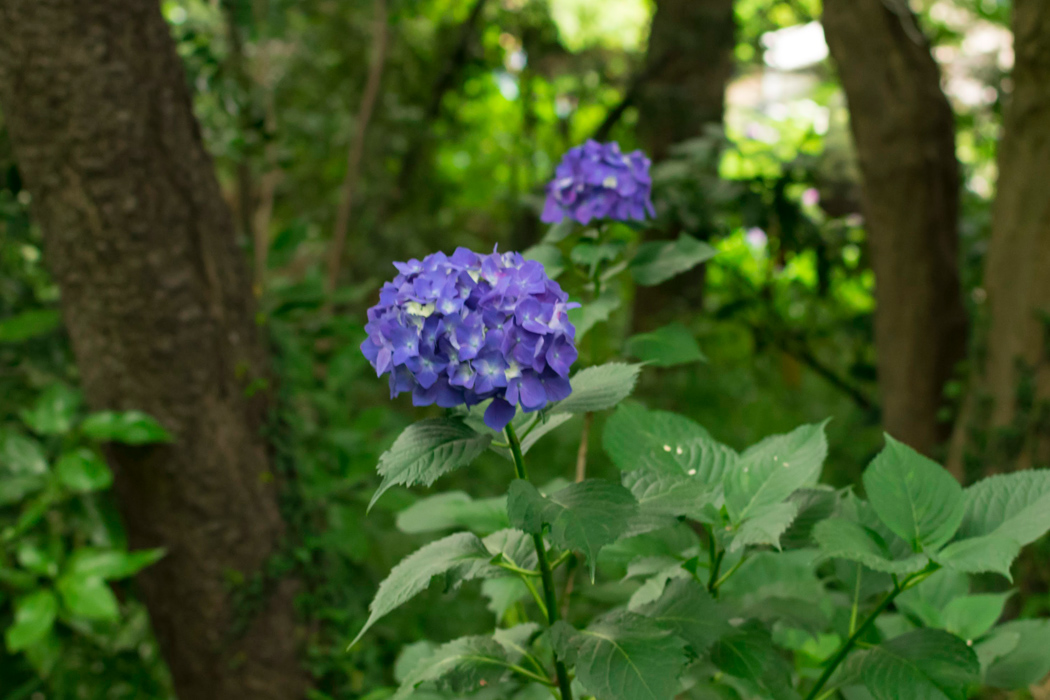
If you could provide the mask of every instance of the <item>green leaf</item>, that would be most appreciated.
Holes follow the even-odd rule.
[[[818,481],[827,450],[827,442],[824,432],[825,423],[805,425],[788,434],[769,437],[744,452],[734,467],[726,473],[724,482],[727,508],[733,523],[740,523],[757,510],[783,501],[799,488],[812,486]]]
[[[1012,581],[1010,567],[1020,552],[1020,546],[1016,541],[996,534],[953,542],[939,552],[932,555],[933,559],[944,567],[969,573],[997,572]]]
[[[118,601],[104,579],[98,576],[85,576],[73,574],[65,574],[56,581],[56,587],[61,597],[64,607],[74,616],[92,620],[114,621],[120,618]]]
[[[73,389],[63,384],[54,384],[46,389],[37,399],[32,407],[21,412],[22,419],[35,433],[43,435],[59,435],[68,433],[72,428],[73,422],[81,402],[81,394]]]
[[[122,412],[104,411],[89,415],[81,424],[80,430],[88,438],[101,442],[114,442],[132,445],[141,445],[157,443],[169,443],[174,441],[173,436],[152,417],[139,411],[126,411]]]
[[[381,584],[375,597],[369,606],[370,615],[364,626],[351,643],[350,647],[354,646],[368,630],[382,617],[403,604],[428,587],[432,578],[439,575],[447,575],[454,585],[487,573],[492,555],[479,538],[471,533],[457,533],[426,545],[401,561]]]
[[[21,502],[31,494],[42,489],[48,481],[44,475],[33,474],[17,476],[0,475],[0,506]]]
[[[553,224],[541,240],[545,243],[551,244],[559,242],[571,235],[575,228],[576,222],[570,218],[566,218],[560,222]]]
[[[618,484],[600,479],[590,479],[573,484],[546,497],[540,494],[531,483],[521,480],[512,481],[508,494],[508,513],[513,526],[531,534],[542,534],[544,524],[550,525],[550,539],[556,545],[563,548],[582,551],[589,562],[593,581],[599,551],[602,547],[615,541],[624,533],[629,521],[638,512],[638,504],[630,491]]]
[[[568,315],[569,320],[575,328],[575,341],[578,345],[589,331],[597,324],[608,320],[612,313],[622,305],[624,299],[614,288],[605,288],[597,298],[581,306],[569,310]]]
[[[640,608],[638,612],[656,621],[658,625],[686,641],[697,655],[703,654],[721,637],[731,629],[728,622],[728,615],[711,596],[704,587],[691,578],[678,578],[669,583],[658,600]]]
[[[57,616],[58,602],[53,592],[48,589],[41,589],[15,600],[14,605],[14,621],[5,631],[5,640],[8,651],[13,653],[25,649],[46,636],[50,631]]]
[[[40,547],[29,541],[24,541],[19,544],[16,555],[17,560],[21,567],[36,574],[52,577],[56,575],[58,570],[58,562],[53,552],[46,548]]]
[[[959,535],[968,538],[994,534],[1009,538],[1024,546],[1038,539],[1050,529],[1050,469],[1033,469],[1007,474],[995,475],[982,480],[968,488],[964,493],[966,508]]]
[[[943,619],[946,630],[969,642],[978,639],[988,632],[1002,616],[1003,609],[1012,592],[995,594],[982,594],[963,596],[949,601],[943,612]]]
[[[832,518],[818,523],[813,530],[813,535],[824,559],[838,558],[857,562],[876,571],[900,575],[905,575],[921,571],[930,562],[924,554],[914,554],[907,558],[898,560],[893,558],[886,545],[876,533],[855,522],[841,518]]]
[[[66,563],[66,573],[71,576],[85,578],[99,578],[105,580],[118,580],[132,576],[163,558],[165,550],[159,548],[128,552],[117,550],[103,550],[91,548],[77,548]]]
[[[1050,646],[1050,619],[1028,619],[1008,622],[999,626],[995,630],[997,634],[1009,635],[1016,634],[1019,639],[1011,651],[995,659],[989,666],[985,674],[985,683],[993,687],[1007,689],[1022,689],[1042,681],[1050,672],[1050,654],[1046,653]]]
[[[709,245],[687,235],[682,235],[675,241],[655,241],[643,243],[630,263],[630,269],[636,283],[642,286],[655,286],[691,269],[697,265],[714,257],[718,252]]]
[[[410,696],[416,687],[425,682],[435,682],[439,689],[448,689],[459,693],[476,689],[482,684],[495,684],[506,674],[508,663],[505,649],[490,636],[473,636],[458,639],[443,645],[435,650],[431,655],[418,661],[406,677],[392,700],[401,700]]]
[[[632,402],[620,406],[608,420],[603,433],[603,447],[617,467],[626,472],[641,469],[691,476],[709,488],[720,485],[726,472],[734,467],[738,457],[732,449],[715,441],[704,428],[685,417],[674,413],[648,410],[642,405]]]
[[[61,315],[57,310],[39,309],[24,312],[14,316],[0,320],[0,343],[16,343],[51,333],[61,325]]]
[[[781,537],[798,514],[798,504],[791,502],[783,502],[763,506],[753,511],[751,515],[740,525],[728,547],[728,551],[735,552],[746,546],[768,545],[779,549]]]
[[[722,671],[734,677],[752,681],[759,684],[772,697],[778,700],[798,697],[791,687],[791,670],[785,659],[778,653],[767,630],[755,622],[749,622],[729,632],[716,642],[711,651],[712,662]]]
[[[693,335],[684,325],[676,322],[648,333],[635,335],[627,340],[625,348],[626,354],[653,365],[667,367],[707,360]]]
[[[494,533],[484,538],[483,543],[494,558],[514,565],[520,568],[535,569],[538,564],[538,559],[533,538],[519,529],[507,528]]]
[[[468,494],[460,491],[452,491],[438,494],[421,499],[397,515],[397,529],[409,534],[436,532],[458,528],[464,528],[480,534],[487,534],[510,526],[506,513],[506,497],[473,500]]]
[[[419,421],[406,428],[396,440],[390,449],[381,456],[377,471],[384,479],[367,507],[372,507],[382,494],[395,485],[410,485],[421,484],[429,486],[442,475],[469,464],[487,449],[492,440],[492,435],[475,432],[459,418],[445,418]]]
[[[113,478],[110,469],[103,459],[92,449],[83,447],[64,453],[59,459],[55,466],[55,473],[61,483],[67,488],[75,492],[85,493],[104,489],[109,487],[112,483]]]
[[[965,509],[961,486],[950,474],[939,465],[902,443],[887,435],[885,447],[873,461],[863,474],[863,480],[869,501],[881,520],[893,531],[917,551],[921,547],[936,549],[944,545],[954,534],[960,525]]]
[[[551,280],[556,279],[561,275],[565,268],[563,257],[560,250],[556,246],[545,243],[541,243],[524,250],[522,253],[523,258],[527,260],[532,260],[541,263],[547,275]]]
[[[780,543],[784,549],[798,549],[813,546],[812,531],[817,524],[831,516],[834,512],[838,499],[835,491],[829,488],[799,489],[790,496],[788,502],[797,504],[799,510],[798,514],[781,538]]]
[[[843,666],[843,676],[859,679],[876,700],[965,700],[969,686],[977,682],[980,670],[978,660],[972,649],[961,639],[941,630],[920,629],[892,639],[877,646],[854,653]]]
[[[580,632],[564,622],[558,622],[550,630],[551,642],[557,654],[575,667],[577,679],[593,694],[600,698],[631,700],[671,700],[679,688],[678,678],[686,665],[685,644],[654,620],[631,612],[619,611],[600,618]]]
[[[520,577],[509,576],[500,578],[485,579],[481,585],[481,593],[488,600],[487,609],[493,613],[498,621],[502,620],[507,613],[517,602],[531,599],[528,589]]]
[[[37,441],[14,432],[0,432],[0,469],[13,476],[30,476],[46,474],[48,467],[46,457],[43,449]]]
[[[713,503],[717,490],[702,480],[696,475],[691,476],[683,472],[678,473],[647,468],[642,468],[622,474],[622,484],[631,491],[639,505],[640,512],[646,515],[675,517],[684,516],[699,520],[704,520],[703,512],[705,507]]]
[[[569,413],[580,414],[599,411],[614,407],[629,395],[633,391],[641,365],[614,362],[587,368],[576,373],[571,379],[572,393],[569,397],[553,405],[552,414]]]

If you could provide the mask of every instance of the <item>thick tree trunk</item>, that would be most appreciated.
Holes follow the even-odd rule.
[[[884,426],[889,433],[926,454],[950,436],[950,426],[938,419],[945,384],[965,354],[968,324],[960,286],[958,248],[959,170],[955,152],[953,113],[940,85],[940,72],[906,2],[895,0],[824,0],[824,24],[827,40],[849,102],[851,123],[863,178],[862,199],[876,284],[875,332]]]
[[[264,352],[256,331],[249,287],[234,230],[193,116],[185,76],[156,0],[0,0],[0,105],[45,238],[47,260],[61,289],[64,314],[88,399],[95,409],[141,409],[153,415],[177,437],[171,446],[110,449],[118,497],[132,547],[166,547],[168,556],[139,576],[140,588],[181,699],[302,698],[306,680],[299,666],[291,581],[271,581],[257,598],[247,597],[235,609],[230,588],[236,580],[260,576],[284,533],[261,426],[266,406],[246,397],[246,385],[263,374]]]
[[[709,125],[721,126],[723,118],[726,88],[734,69],[735,24],[733,0],[656,0],[646,59],[645,79],[640,87],[637,102],[639,115],[638,132],[646,151],[654,161],[664,160],[675,144],[701,136]],[[656,288],[639,288],[634,307],[634,326],[640,330],[649,329],[666,321],[679,312],[695,311],[701,303],[704,280],[704,267],[700,266]],[[688,231],[693,235],[706,239],[706,231]]]
[[[973,478],[989,472],[1050,464],[1050,194],[1050,6],[1043,0],[1015,0],[1013,21],[1015,64],[998,157],[999,183],[985,273],[987,326],[981,356],[975,359],[975,374],[967,408],[956,429],[951,464],[957,473]]]

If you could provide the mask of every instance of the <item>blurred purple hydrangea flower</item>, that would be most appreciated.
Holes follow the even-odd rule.
[[[569,217],[585,225],[594,219],[633,220],[642,221],[655,215],[651,194],[650,160],[639,150],[624,155],[616,141],[604,144],[589,139],[582,145],[569,150],[557,168],[554,180],[549,183],[542,221],[555,224]]]
[[[502,430],[513,417],[518,404],[528,413],[570,395],[569,370],[577,355],[574,326],[568,321],[567,310],[579,305],[568,303],[568,295],[547,276],[542,265],[514,253],[481,255],[460,247],[450,257],[439,251],[423,259],[394,264],[400,274],[381,288],[379,303],[368,311],[367,337],[360,348],[380,376],[389,372],[391,396],[411,390],[414,405],[469,406],[492,398],[483,418],[493,430]]]

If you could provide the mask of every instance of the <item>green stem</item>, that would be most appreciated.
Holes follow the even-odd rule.
[[[816,700],[820,695],[821,691],[834,673],[857,643],[858,639],[872,626],[879,615],[884,612],[897,596],[904,590],[902,586],[895,584],[893,590],[886,594],[876,607],[850,636],[831,660],[807,696],[805,700]]]
[[[556,593],[552,572],[547,556],[546,548],[541,533],[533,536],[546,602],[546,614],[548,625],[556,624],[559,616]],[[505,431],[514,461],[517,478],[527,480],[528,478],[519,441],[512,424],[507,424]],[[555,664],[558,686],[561,692],[562,700],[572,700],[571,686],[567,670],[564,664],[555,653]]]
[[[502,561],[495,564],[498,567],[517,574],[524,576],[536,577],[540,576],[540,572],[533,570],[520,567],[505,561]]]
[[[716,552],[717,546],[713,528],[708,528],[709,542],[709,576],[707,584],[708,591],[717,598],[717,582],[722,561],[725,554],[724,550]]]
[[[714,582],[712,593],[716,597],[720,587],[742,566],[745,561],[745,557],[741,557],[741,559],[735,564],[724,574]]]

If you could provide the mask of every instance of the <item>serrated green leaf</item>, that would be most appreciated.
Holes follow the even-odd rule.
[[[436,532],[458,528],[464,528],[479,534],[488,534],[510,526],[506,513],[506,497],[475,500],[461,490],[437,494],[421,499],[398,514],[396,523],[399,530],[409,534]]]
[[[980,670],[978,660],[972,649],[961,639],[941,630],[920,629],[892,639],[877,646],[854,653],[843,666],[843,676],[859,679],[876,700],[965,700],[969,686],[977,682]]]
[[[383,481],[369,503],[369,510],[384,492],[395,485],[430,485],[441,476],[469,464],[487,449],[492,440],[492,435],[475,432],[459,418],[445,418],[419,421],[405,429],[390,448],[381,457],[377,470]]]
[[[722,671],[732,676],[757,683],[770,695],[777,700],[785,700],[798,697],[790,686],[790,668],[774,647],[771,636],[767,630],[754,622],[749,622],[729,632],[716,642],[711,651],[712,662]]]
[[[917,550],[921,547],[936,549],[942,546],[954,535],[962,520],[965,508],[961,486],[945,469],[906,445],[887,435],[885,448],[876,457],[863,474],[863,481],[869,501],[881,520],[895,533]]]
[[[689,419],[674,413],[650,410],[634,402],[621,405],[607,421],[603,434],[603,447],[617,467],[626,472],[642,469],[686,475],[695,478],[709,488],[721,484],[724,474],[735,466],[738,456],[732,449],[715,441],[705,429]]]
[[[813,536],[819,547],[823,558],[827,559],[838,558],[857,562],[876,571],[900,575],[905,575],[921,571],[929,562],[928,556],[921,554],[914,554],[904,559],[894,559],[883,541],[879,541],[878,534],[852,521],[836,517],[818,523],[813,531]]]
[[[920,585],[907,589],[896,598],[896,606],[919,620],[927,627],[944,628],[943,611],[951,600],[969,595],[969,577],[964,573],[948,569],[940,569],[924,580]]]
[[[55,464],[55,472],[58,479],[65,487],[75,492],[84,493],[100,490],[107,488],[112,484],[113,476],[108,466],[99,454],[92,449],[81,447],[69,452],[64,453]]]
[[[942,550],[932,555],[933,559],[944,567],[970,573],[994,572],[1002,575],[1012,581],[1010,567],[1020,552],[1020,545],[1014,540],[998,535],[990,535],[952,542]]]
[[[803,426],[787,434],[769,437],[744,452],[731,470],[727,471],[724,478],[726,505],[732,522],[740,523],[758,509],[784,501],[797,489],[814,485],[819,478],[827,450],[827,443],[824,431],[825,423]]]
[[[19,477],[26,476],[37,476],[47,473],[48,466],[44,451],[40,444],[35,440],[17,433],[4,431],[0,433],[0,469],[8,475]]]
[[[24,312],[20,314],[0,320],[0,343],[15,343],[20,342],[51,333],[61,325],[61,315],[57,310],[43,309],[38,309]]]
[[[655,621],[637,614],[621,611],[600,618],[580,632],[564,622],[557,623],[550,630],[551,642],[557,654],[575,667],[577,679],[592,693],[601,698],[618,698],[634,700],[671,700],[679,688],[678,678],[686,665],[685,642],[674,636]]]
[[[25,649],[45,637],[52,628],[58,612],[58,602],[53,592],[48,589],[42,589],[14,600],[14,621],[5,631],[5,640],[8,651],[13,653]]]
[[[481,593],[488,600],[487,609],[495,615],[497,621],[501,621],[509,610],[518,602],[532,599],[528,589],[520,577],[512,576],[507,577],[487,579],[481,583]]]
[[[349,645],[354,646],[368,630],[382,617],[403,604],[428,587],[432,578],[441,575],[448,575],[454,585],[488,573],[492,555],[481,540],[473,533],[457,533],[426,545],[401,561],[380,585],[376,595],[369,607],[370,615],[364,626]]]
[[[535,569],[538,564],[538,559],[533,538],[521,530],[507,527],[482,539],[484,544],[493,557],[497,556],[503,561],[524,569]]]
[[[567,398],[555,404],[551,410],[552,414],[565,413],[580,414],[605,410],[615,406],[633,392],[641,366],[636,364],[629,364],[613,362],[584,369],[578,372],[571,378],[572,394]]]
[[[460,692],[477,689],[480,684],[496,683],[506,674],[508,663],[503,647],[490,636],[473,636],[458,639],[438,647],[432,654],[419,660],[407,675],[392,700],[402,700],[410,696],[418,685],[425,682],[435,682],[439,688]]]
[[[691,578],[679,578],[669,583],[658,600],[640,608],[638,612],[654,620],[661,626],[687,642],[696,654],[703,654],[720,638],[730,630],[728,615],[711,596],[704,587]]]
[[[117,580],[129,577],[162,559],[165,553],[163,549],[153,549],[128,552],[117,550],[102,550],[91,548],[78,548],[67,561],[65,571],[69,575],[85,578],[97,577],[106,580]]]
[[[780,540],[781,546],[786,549],[798,549],[813,546],[812,532],[814,527],[820,522],[833,515],[838,499],[835,491],[829,488],[799,489],[790,496],[788,502],[797,504],[799,510],[798,514]]]
[[[141,445],[157,443],[169,443],[174,441],[173,436],[152,417],[139,411],[126,411],[122,412],[104,411],[89,415],[80,425],[80,432],[90,439],[102,442],[114,442],[132,445]]]
[[[1016,634],[1018,638],[1017,644],[1008,652],[995,659],[989,666],[985,674],[985,683],[993,687],[1007,689],[1022,689],[1041,681],[1050,673],[1050,654],[1046,653],[1050,646],[1050,620],[1044,619],[1013,620],[998,626],[995,630],[997,634]]]
[[[571,485],[546,497],[542,496],[530,482],[519,480],[512,482],[508,494],[508,513],[513,526],[531,534],[542,534],[544,524],[550,525],[550,540],[561,548],[582,551],[589,563],[593,580],[599,551],[602,547],[615,541],[625,532],[628,522],[638,513],[638,505],[631,492],[619,484],[599,479],[589,479]]]
[[[978,639],[989,631],[1001,617],[1006,602],[1011,597],[1012,591],[998,594],[990,593],[964,596],[950,600],[942,612],[945,630],[969,642]]]
[[[120,614],[117,600],[108,584],[100,576],[85,576],[67,573],[62,575],[56,582],[56,588],[62,600],[63,606],[74,616],[92,620],[111,621],[119,619]]]
[[[633,336],[627,340],[624,351],[627,355],[656,366],[669,367],[707,360],[693,334],[683,325],[676,322],[651,332]]]
[[[402,647],[394,664],[394,678],[400,685],[422,660],[431,656],[436,650],[438,645],[428,640],[422,640]]]
[[[753,511],[737,529],[728,547],[728,551],[735,552],[747,546],[769,545],[779,549],[781,537],[798,514],[798,504],[788,501],[763,506]]]
[[[528,653],[529,642],[539,633],[540,627],[537,623],[526,622],[507,629],[497,629],[492,636],[504,649],[508,660],[512,663],[516,663]]]
[[[709,245],[687,235],[682,235],[675,241],[654,241],[641,244],[630,264],[630,269],[636,283],[642,286],[655,286],[691,269],[697,265],[716,256],[718,252]]]
[[[67,433],[71,430],[74,418],[82,400],[79,392],[63,384],[54,384],[46,389],[36,400],[31,408],[21,412],[21,418],[35,433],[43,435],[59,435]]]
[[[716,500],[717,489],[706,483],[697,475],[691,476],[684,472],[663,471],[650,468],[642,468],[622,474],[622,484],[631,491],[638,503],[640,512],[649,515],[675,517],[683,516],[702,521],[704,508]]]
[[[959,533],[961,537],[969,538],[994,534],[1009,538],[1024,546],[1038,539],[1050,529],[1050,470],[1034,469],[1007,474],[996,475],[983,479],[965,490],[966,510]]]

